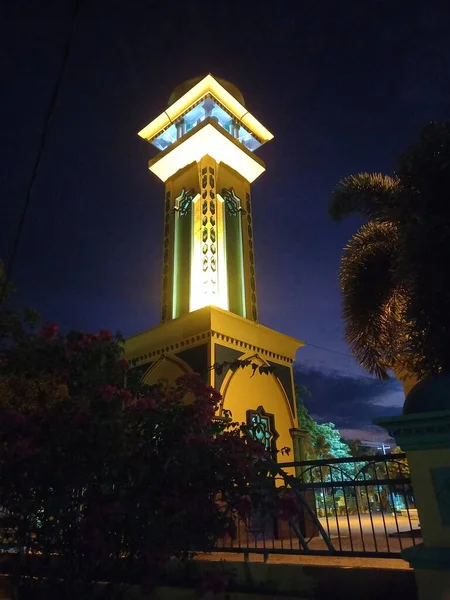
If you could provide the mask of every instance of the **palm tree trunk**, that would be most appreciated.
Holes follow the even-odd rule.
[[[392,368],[396,377],[402,384],[404,391],[406,397],[414,386],[419,382],[418,377],[414,374],[406,371],[403,367],[400,366]]]

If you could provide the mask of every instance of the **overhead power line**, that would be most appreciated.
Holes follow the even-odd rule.
[[[356,360],[355,357],[350,354],[336,350],[321,346],[309,343],[310,342],[303,342],[305,345],[313,348],[325,351],[339,355]]]
[[[62,58],[55,83],[50,98],[42,131],[40,137],[38,151],[36,157],[27,187],[25,200],[14,239],[11,254],[6,269],[0,294],[0,303],[4,301],[20,242],[22,232],[31,201],[34,186],[41,162],[48,134],[49,128],[54,112],[60,91],[62,81],[72,44],[73,37],[81,0],[74,0],[74,5],[67,37]]]

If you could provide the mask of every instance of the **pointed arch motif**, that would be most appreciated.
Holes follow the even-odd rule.
[[[164,354],[153,364],[147,370],[144,374],[142,380],[145,383],[149,385],[155,384],[162,380],[166,380],[169,384],[173,384],[178,377],[188,373],[192,373],[193,371],[189,364],[175,355],[171,354]]]
[[[292,411],[290,402],[283,385],[278,377],[273,373],[261,375],[255,373],[254,377],[274,378],[273,379],[283,399],[283,408],[288,413],[292,428],[296,427],[295,416]],[[225,404],[227,391],[234,377],[241,372],[240,368],[239,370],[233,372],[230,369],[224,378],[219,391],[222,397],[222,400],[219,413],[221,416]],[[244,353],[239,358],[239,360],[244,360],[248,358],[251,358],[253,362],[261,366],[272,366],[265,359],[258,354],[257,355],[250,353]],[[257,400],[257,406],[264,404],[264,398]],[[245,368],[251,370],[248,366]]]

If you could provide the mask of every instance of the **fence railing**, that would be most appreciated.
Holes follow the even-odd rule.
[[[242,552],[247,558],[250,553],[263,554],[266,559],[270,554],[324,554],[387,557],[399,557],[403,549],[421,542],[421,535],[414,495],[405,454],[386,455],[298,462],[277,463],[274,485],[289,491],[297,499],[295,513],[288,518],[279,514],[255,514],[246,522],[238,520],[236,538],[219,540],[216,552]]]

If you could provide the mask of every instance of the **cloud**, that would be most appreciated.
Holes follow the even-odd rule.
[[[376,406],[389,407],[393,407],[401,409],[404,403],[405,399],[405,395],[402,387],[400,382],[395,381],[391,382],[392,389],[386,391],[381,393],[379,397],[374,397],[371,401],[372,404]]]
[[[311,396],[304,399],[306,406],[315,419],[324,422],[330,421],[334,423],[344,436],[349,439],[356,438],[372,441],[384,441],[390,438],[386,431],[373,425],[373,421],[378,418],[400,414],[404,399],[401,385],[397,380],[381,381],[366,375],[348,370],[343,372],[326,365],[320,365],[296,364],[294,371],[296,383],[303,385],[310,390]]]
[[[388,435],[386,431],[381,428],[377,427],[372,428],[364,429],[341,429],[340,432],[343,439],[348,440],[360,440],[366,442],[388,443],[392,449],[396,446],[395,441]]]

